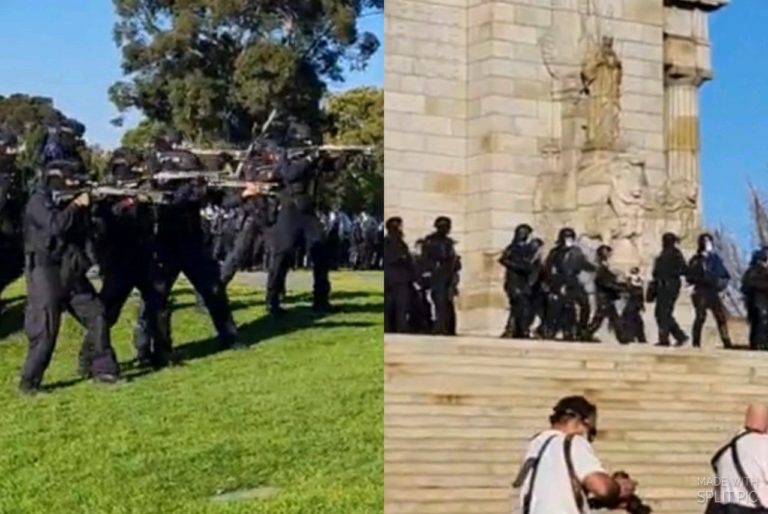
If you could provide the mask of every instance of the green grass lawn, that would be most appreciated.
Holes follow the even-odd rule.
[[[293,313],[277,323],[265,318],[264,293],[233,284],[229,289],[234,315],[245,341],[255,344],[247,350],[216,353],[210,318],[196,309],[193,294],[184,281],[176,288],[173,324],[175,346],[187,357],[183,366],[143,375],[136,374],[127,382],[111,388],[77,380],[76,369],[81,330],[71,317],[66,316],[56,352],[43,384],[53,385],[52,394],[29,398],[17,394],[18,373],[26,351],[26,340],[21,330],[23,311],[23,285],[19,282],[3,294],[10,302],[0,320],[0,513],[19,514],[205,513],[338,514],[383,512],[383,398],[382,339],[383,286],[380,274],[333,274],[334,302],[344,308],[344,312],[321,318],[312,315],[306,291],[290,291],[287,306]],[[138,304],[133,298],[112,332],[114,345],[122,362],[133,359],[131,337]],[[214,500],[215,495],[258,488],[277,488],[276,495],[259,499]]]

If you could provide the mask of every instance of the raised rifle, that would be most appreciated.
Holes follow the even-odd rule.
[[[53,191],[52,196],[55,204],[69,203],[81,194],[88,194],[94,201],[98,201],[110,198],[131,198],[157,203],[163,203],[166,199],[166,193],[160,191],[137,188],[100,185],[95,183],[75,188],[62,190]]]
[[[373,152],[374,146],[352,145],[312,145],[310,146],[291,147],[286,149],[289,159],[300,157],[307,155],[313,155],[318,156],[323,154],[330,155],[354,153],[359,153],[370,156]]]
[[[152,175],[149,179],[153,182],[167,183],[177,181],[204,181],[221,179],[225,174],[219,171],[164,171]]]
[[[208,186],[213,189],[226,190],[243,190],[251,184],[255,184],[259,186],[260,191],[260,195],[274,196],[280,187],[280,184],[276,182],[256,181],[250,181],[226,179],[225,179],[207,181]]]

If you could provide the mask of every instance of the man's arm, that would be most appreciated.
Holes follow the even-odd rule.
[[[306,159],[289,160],[285,154],[281,157],[275,172],[275,175],[286,183],[298,182],[298,181],[302,180],[306,173],[308,173],[311,168],[311,163]]]
[[[571,448],[574,471],[576,477],[588,492],[603,503],[607,505],[614,505],[618,504],[621,490],[618,483],[603,469],[602,465],[596,456],[590,444],[582,437],[578,436],[573,438],[573,442]]]
[[[78,208],[75,203],[71,203],[63,210],[52,209],[46,204],[46,200],[41,194],[35,194],[30,199],[27,208],[27,213],[34,224],[43,229],[48,231],[50,236],[57,237],[64,235],[73,225],[76,211]]]

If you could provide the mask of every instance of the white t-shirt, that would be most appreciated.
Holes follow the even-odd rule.
[[[742,467],[763,506],[768,506],[768,435],[756,433],[751,433],[742,437],[737,441],[736,446]],[[715,497],[717,502],[725,504],[736,504],[748,507],[756,506],[750,501],[748,490],[744,485],[744,481],[740,478],[733,461],[731,451],[726,450],[717,463],[719,491],[716,488]]]
[[[563,450],[566,434],[557,430],[547,430],[535,437],[529,444],[524,460],[536,457],[544,444],[551,436],[555,436],[549,444],[543,454],[539,463],[531,505],[530,514],[580,514],[575,501]],[[572,440],[571,455],[575,473],[581,483],[591,473],[605,472],[590,444],[584,437],[576,436]],[[520,512],[522,513],[524,497],[529,491],[532,472],[529,472],[520,491]],[[589,512],[585,501],[584,512]]]

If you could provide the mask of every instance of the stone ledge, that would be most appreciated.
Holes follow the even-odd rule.
[[[729,4],[731,0],[664,0],[664,6],[674,6],[689,9],[693,9],[697,8],[709,12],[717,10]]]

